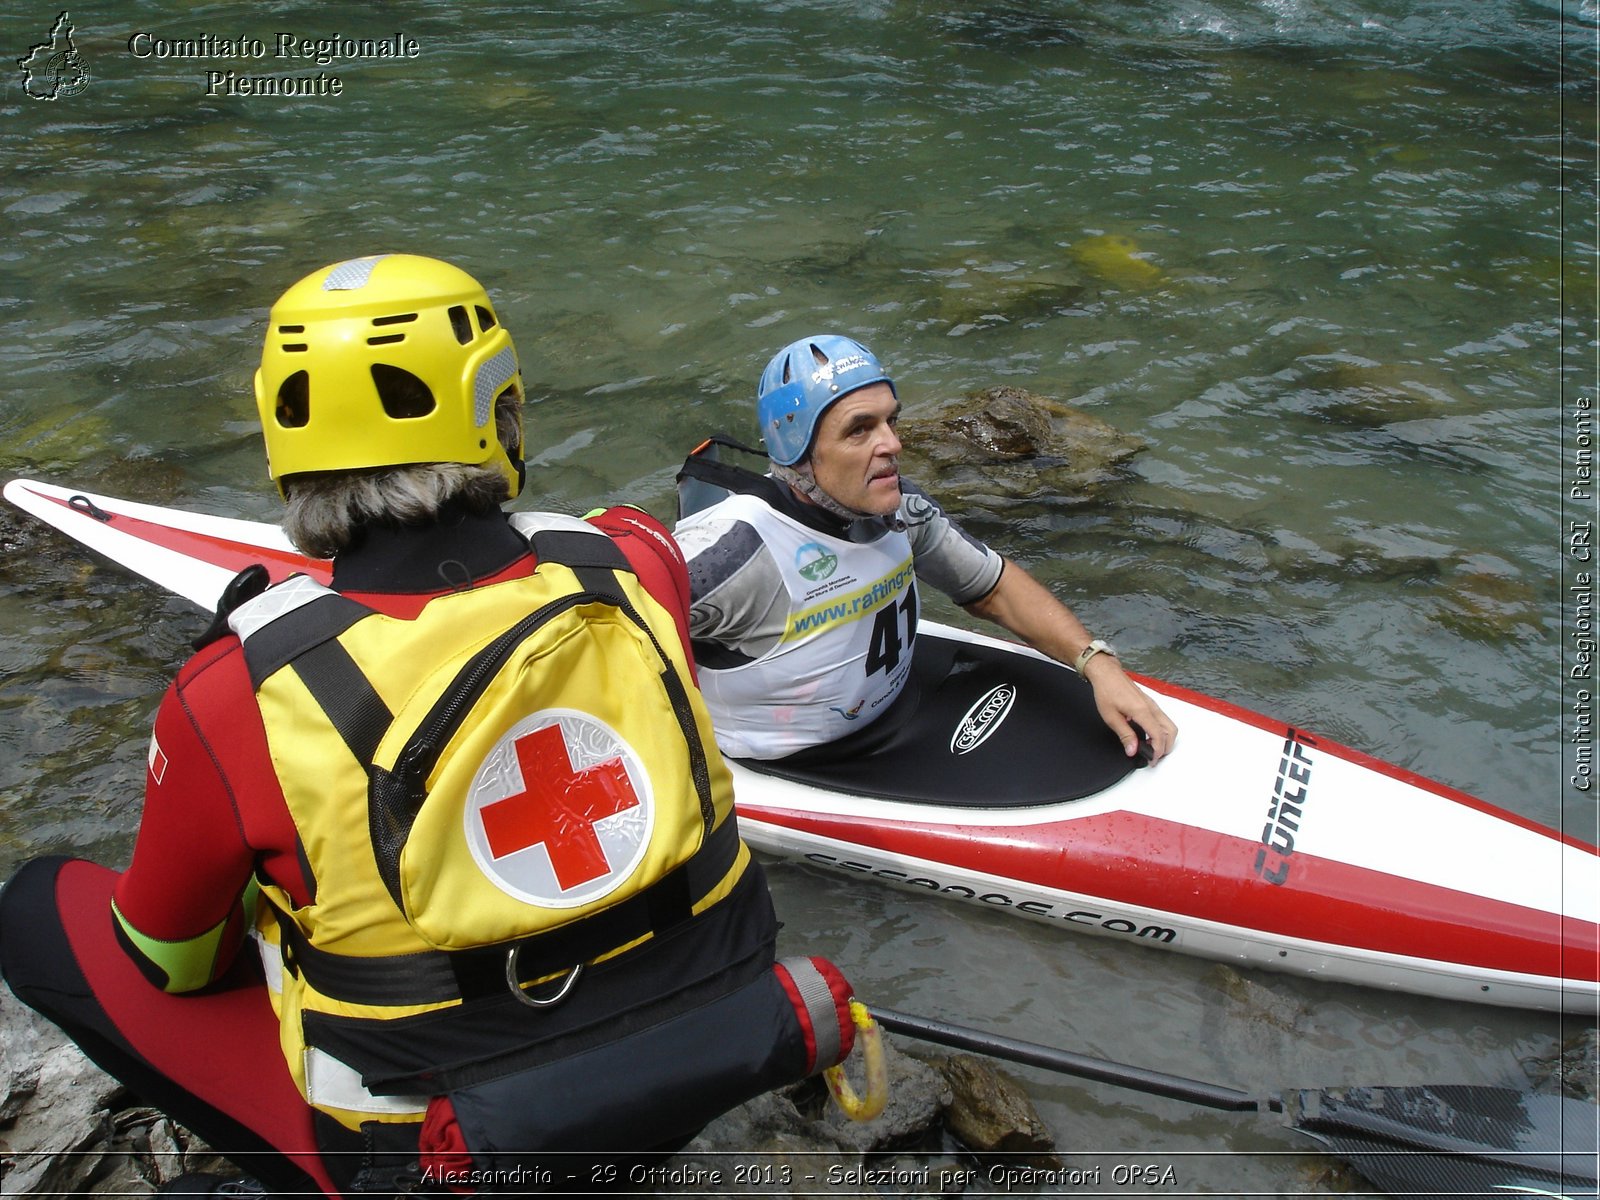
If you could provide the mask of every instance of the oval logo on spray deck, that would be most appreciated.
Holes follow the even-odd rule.
[[[1016,698],[1016,688],[1008,683],[996,687],[979,699],[964,715],[954,730],[949,748],[953,754],[962,755],[975,749],[994,733],[1007,716]]]

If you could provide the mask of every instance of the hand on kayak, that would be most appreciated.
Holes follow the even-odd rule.
[[[1112,655],[1100,654],[1091,659],[1084,668],[1084,676],[1092,685],[1097,708],[1104,722],[1120,738],[1127,756],[1134,757],[1141,752],[1141,734],[1151,764],[1158,762],[1171,750],[1177,735],[1177,727],[1144,690],[1132,681]]]

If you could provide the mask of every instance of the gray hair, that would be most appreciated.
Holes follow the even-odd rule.
[[[301,551],[316,558],[332,558],[350,546],[359,527],[369,523],[420,523],[431,519],[446,502],[460,498],[476,511],[487,511],[510,499],[510,489],[504,476],[497,468],[454,463],[424,463],[366,470],[301,474],[286,480],[287,507],[282,522],[285,533]]]
[[[349,547],[360,527],[370,523],[421,523],[432,519],[447,502],[459,500],[475,511],[486,512],[512,499],[510,486],[498,467],[450,462],[432,462],[366,469],[300,473],[283,479],[286,508],[281,525],[292,542],[306,555],[331,559]],[[495,401],[498,438],[514,460],[521,455],[520,396],[518,387],[508,387]]]

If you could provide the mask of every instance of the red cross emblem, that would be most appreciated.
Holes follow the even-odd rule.
[[[558,884],[565,891],[607,876],[613,870],[595,828],[597,822],[636,807],[640,803],[621,756],[610,758],[583,769],[574,769],[560,725],[548,725],[516,739],[514,750],[523,781],[523,790],[483,806],[479,812],[490,852],[496,860],[543,843]]]

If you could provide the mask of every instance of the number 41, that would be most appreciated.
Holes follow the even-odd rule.
[[[917,597],[914,585],[900,603],[886,606],[875,618],[866,663],[867,675],[892,671],[899,663],[903,650],[911,644],[914,638],[917,620]],[[900,629],[901,613],[905,619],[905,631],[903,636]]]

